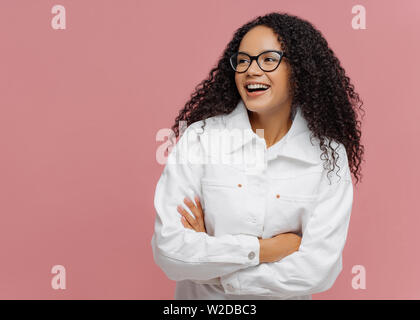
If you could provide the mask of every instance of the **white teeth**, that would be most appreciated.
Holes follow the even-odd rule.
[[[253,89],[262,88],[266,89],[270,86],[268,86],[261,84],[251,84],[247,85],[248,90],[249,89]]]

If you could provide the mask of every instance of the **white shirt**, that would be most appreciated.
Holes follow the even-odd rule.
[[[353,200],[353,186],[345,148],[341,143],[331,142],[339,155],[338,166],[327,176],[328,169],[324,169],[318,139],[311,144],[310,131],[300,109],[292,117],[292,126],[283,138],[267,149],[265,140],[252,131],[244,101],[240,100],[237,106],[230,114],[215,116],[207,119],[203,130],[203,120],[190,124],[169,155],[165,167],[156,187],[154,202],[156,213],[154,232],[151,242],[155,262],[171,280],[177,281],[174,299],[311,299],[311,294],[324,291],[331,287],[342,269],[342,252],[346,240]],[[269,238],[285,232],[292,232],[303,236],[299,250],[278,261],[270,263],[259,263],[259,238]],[[176,208],[180,204],[193,216],[183,200],[186,196],[194,201],[194,194],[201,199],[207,233],[194,231],[183,226]],[[220,135],[221,130],[230,136]],[[243,134],[230,134],[235,131]]]

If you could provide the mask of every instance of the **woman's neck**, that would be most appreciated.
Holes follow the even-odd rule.
[[[291,110],[290,106],[285,108],[278,108],[273,112],[264,112],[266,113],[258,112],[250,112],[248,109],[248,114],[251,126],[253,131],[256,132],[256,129],[264,129],[264,138],[266,142],[266,147],[268,148],[278,142],[282,137],[286,135],[290,128],[292,124],[291,115]]]

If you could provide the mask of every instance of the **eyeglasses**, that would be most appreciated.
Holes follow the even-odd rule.
[[[285,56],[284,52],[275,50],[268,50],[270,51],[265,51],[256,56],[251,56],[243,52],[238,52],[232,55],[230,59],[230,63],[235,72],[242,73],[247,71],[253,60],[256,60],[258,65],[260,69],[266,72],[270,72],[275,70],[281,62],[283,56]]]

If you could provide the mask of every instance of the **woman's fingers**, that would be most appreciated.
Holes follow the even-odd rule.
[[[198,196],[194,196],[196,197],[194,198],[197,206],[197,210],[199,213],[199,222],[201,229],[201,231],[203,231],[207,233],[205,226],[204,217],[204,212],[202,208],[200,200]]]
[[[190,223],[196,231],[202,231],[202,224],[201,222],[202,218],[202,214],[194,204],[189,198],[184,198],[184,202],[188,207],[191,211],[195,217],[191,219],[192,221],[189,220]]]
[[[196,197],[194,198],[196,202],[198,210],[202,213],[203,213],[203,212],[200,200],[198,196],[194,196]]]
[[[194,197],[196,204],[196,206],[188,197],[184,198],[184,202],[191,211],[193,213],[194,217],[188,212],[180,205],[177,208],[178,212],[184,216],[186,220],[193,229],[198,232],[206,232],[204,221],[204,214],[202,208],[201,203],[198,196]]]
[[[184,217],[185,221],[186,222],[193,227],[195,223],[195,219],[180,205],[178,205],[177,208],[178,212]]]
[[[197,208],[192,201],[188,198],[184,198],[184,202],[195,216],[197,218],[201,218],[202,216],[202,211]]]
[[[181,219],[181,223],[182,223],[184,227],[194,230],[191,225],[187,222],[184,216],[182,216]]]

